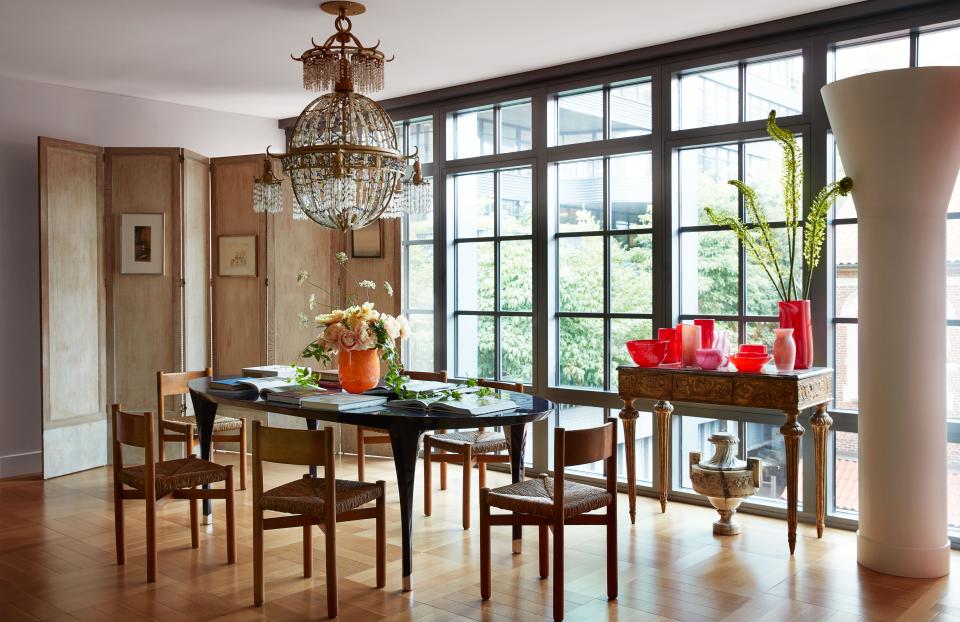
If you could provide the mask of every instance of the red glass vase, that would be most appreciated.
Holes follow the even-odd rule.
[[[380,358],[378,349],[368,349],[364,350],[340,350],[338,357],[338,374],[341,385],[345,391],[354,394],[362,393],[377,386],[380,378]]]
[[[813,364],[814,352],[810,306],[810,300],[779,301],[779,328],[792,328],[794,341],[796,346],[796,355],[794,369],[798,370],[810,368]]]

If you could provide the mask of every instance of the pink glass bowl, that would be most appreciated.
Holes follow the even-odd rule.
[[[729,359],[736,369],[741,372],[758,372],[773,359],[772,355],[746,352],[741,352],[735,355],[731,355]]]
[[[754,353],[766,355],[768,352],[767,346],[762,344],[742,344],[739,348],[739,354],[748,353]]]
[[[695,351],[696,362],[697,366],[704,370],[715,370],[724,364],[724,355],[719,349],[713,348],[700,348]]]
[[[625,343],[631,357],[637,366],[647,368],[658,366],[666,357],[669,341],[661,340],[632,340]]]

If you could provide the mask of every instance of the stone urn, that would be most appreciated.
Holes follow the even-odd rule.
[[[737,448],[740,442],[735,434],[728,432],[719,432],[711,435],[708,440],[715,448],[714,454],[711,458],[701,461],[701,453],[690,451],[689,458],[691,482],[695,491],[706,496],[720,515],[720,519],[713,523],[713,533],[719,535],[735,535],[741,533],[741,527],[732,518],[744,498],[754,495],[760,486],[762,461],[758,458],[751,458],[746,462],[737,458]]]

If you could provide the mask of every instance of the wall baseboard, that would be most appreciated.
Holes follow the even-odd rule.
[[[0,456],[0,479],[32,474],[38,474],[42,472],[42,452],[39,451],[25,453]]]

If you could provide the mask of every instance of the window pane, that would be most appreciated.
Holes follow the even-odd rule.
[[[421,310],[432,309],[434,301],[433,290],[433,244],[416,244],[408,246],[408,254],[409,268],[407,281],[409,308]]]
[[[878,71],[908,67],[910,62],[909,37],[904,36],[898,38],[868,43],[837,47],[832,56],[834,69],[833,74],[833,81],[856,75],[864,74]]]
[[[742,343],[753,344],[762,344],[768,346],[768,351],[772,354],[775,337],[774,329],[779,327],[778,322],[745,322],[745,328],[746,334]]]
[[[465,243],[457,244],[457,310],[494,310],[494,242],[483,242],[481,243]]]
[[[493,316],[482,316],[461,315],[457,317],[457,355],[456,376],[461,377],[492,378],[494,374],[494,356],[495,324]]]
[[[492,108],[456,112],[453,121],[453,136],[454,146],[452,158],[465,158],[493,154],[494,150],[493,140],[494,136],[494,112]]]
[[[604,424],[605,415],[604,408],[574,405],[560,405],[557,411],[556,420],[556,426],[569,430],[573,430],[597,427]],[[603,460],[589,464],[575,465],[565,468],[565,472],[598,477],[604,477],[604,465]],[[554,463],[553,448],[551,443],[549,462],[552,468]]]
[[[732,232],[690,232],[681,234],[681,312],[685,315],[736,315],[738,311],[738,281],[739,265],[737,240]]]
[[[946,235],[947,239],[947,318],[956,320],[960,319],[960,219],[947,219]]]
[[[839,409],[858,410],[858,325],[853,323],[837,323],[835,330],[835,358],[836,372],[835,407]]]
[[[531,250],[532,242],[528,240],[506,241],[500,243],[500,280],[501,310],[510,311],[532,311],[532,259]]]
[[[738,103],[739,93],[738,67],[725,68],[682,75],[678,80],[678,89],[680,114],[675,116],[674,129],[686,129],[738,122],[739,111]]]
[[[758,263],[751,253],[747,253],[746,272],[746,289],[747,315],[772,316],[778,316],[778,304],[780,297],[777,291],[777,287],[785,287],[789,282],[789,261],[788,254],[789,244],[786,228],[775,228],[770,230],[781,258],[777,265],[780,271],[778,275],[775,266],[766,266],[766,269]],[[797,234],[795,262],[799,264],[802,260],[801,254],[802,244],[802,230],[798,230]],[[802,284],[798,281],[796,285],[799,294]],[[798,275],[803,276],[798,266],[797,268]]]
[[[649,134],[652,130],[651,82],[645,81],[628,85],[611,88],[609,92],[610,120],[609,138],[619,138]]]
[[[652,321],[648,319],[635,319],[613,318],[611,322],[611,341],[610,345],[611,359],[610,373],[611,377],[611,391],[616,391],[618,387],[618,376],[617,367],[621,365],[634,365],[625,345],[627,341],[638,339],[652,339]]]
[[[746,67],[746,101],[745,120],[765,119],[771,110],[776,110],[778,117],[800,114],[802,110],[803,57],[799,55],[793,57],[750,63]]]
[[[960,27],[919,34],[918,53],[918,66],[947,66],[960,65]]]
[[[494,174],[490,172],[459,175],[455,177],[455,190],[457,237],[481,237],[494,235]]]
[[[834,283],[835,291],[834,300],[836,317],[845,318],[858,318],[858,233],[856,224],[834,226],[834,250],[835,262]]]
[[[526,150],[532,148],[531,129],[531,103],[527,101],[521,103],[500,107],[500,124],[499,153],[505,153]]]
[[[738,191],[727,183],[730,179],[738,179],[738,147],[736,144],[680,150],[678,160],[678,193],[681,216],[681,226],[686,226],[711,223],[704,211],[704,207],[711,207],[720,214],[733,216],[738,214]]]
[[[835,447],[834,484],[835,508],[839,512],[857,513],[859,509],[858,496],[858,434],[838,431],[833,434]]]
[[[500,341],[501,359],[501,379],[509,381],[520,382],[528,384],[532,383],[532,317],[501,317],[501,337]]]
[[[603,320],[598,318],[580,318],[560,317],[559,322],[559,381],[561,385],[585,387],[603,389],[603,351]]]
[[[744,143],[744,182],[756,191],[758,208],[763,210],[764,215],[769,222],[781,222],[786,220],[782,178],[783,170],[783,150],[771,140]],[[797,136],[797,147],[802,151],[803,146],[801,137]],[[757,220],[748,212],[746,217],[751,221]],[[801,210],[803,200],[801,196]]]
[[[603,139],[603,93],[600,89],[591,91],[558,96],[556,100],[557,104],[557,130],[556,145],[564,145],[599,140]]]
[[[424,314],[414,313],[408,315],[410,326],[410,336],[403,346],[406,356],[406,368],[412,370],[434,370],[434,323],[432,314]]]
[[[845,174],[833,134],[831,131],[827,136],[828,140],[828,179],[832,182],[843,178]],[[856,218],[856,212],[851,193],[845,197],[837,196],[834,203],[834,218]]]
[[[559,231],[598,231],[603,228],[603,159],[594,159],[560,163],[556,165],[558,222]]]
[[[613,235],[610,239],[610,281],[611,311],[615,313],[652,313],[652,236],[648,234]]]
[[[503,170],[499,174],[500,189],[499,199],[500,235],[529,235],[532,231],[532,168],[524,168]]]
[[[421,163],[429,163],[433,161],[433,120],[428,118],[423,120],[415,121],[411,121],[408,128],[409,136],[409,142],[405,153],[412,153],[415,148],[419,149],[419,155]]]
[[[960,326],[947,326],[947,385],[948,389],[947,404],[947,419],[960,422]]]
[[[739,436],[737,422],[731,421],[687,416],[673,417],[679,420],[680,442],[681,488],[691,489],[689,452],[694,451],[701,452],[701,460],[707,459],[714,454],[714,446],[707,441],[713,433],[727,431]]]
[[[433,238],[433,219],[432,200],[428,212],[419,212],[404,216],[407,220],[407,240],[415,241],[416,240],[429,240]]]
[[[786,458],[783,438],[779,430],[779,425],[751,423],[746,423],[746,443],[744,449],[744,454],[748,458],[758,458],[762,459],[761,476],[761,486],[755,497],[778,501],[786,504],[787,488]],[[802,472],[802,457],[800,461],[800,472]],[[802,498],[798,503],[798,510],[802,503]]]
[[[632,229],[652,226],[652,162],[650,153],[644,153],[609,158],[610,186],[609,190],[611,206],[610,229]]]
[[[568,237],[558,238],[559,311],[588,312],[602,312],[604,304],[603,236],[590,236],[588,237]]]

